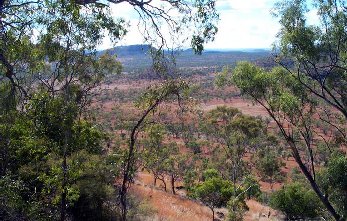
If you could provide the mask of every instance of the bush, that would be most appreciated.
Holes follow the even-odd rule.
[[[234,188],[231,182],[223,179],[219,177],[213,177],[208,179],[202,183],[197,185],[194,189],[194,193],[193,197],[196,198],[200,200],[206,205],[212,209],[213,208],[225,206],[227,205],[227,203],[233,194],[234,192]]]
[[[194,141],[191,141],[187,143],[187,147],[192,150],[194,154],[198,154],[201,153],[201,149],[199,144],[198,143]]]
[[[245,202],[245,189],[242,187],[235,187],[231,181],[222,178],[218,176],[218,172],[214,169],[209,169],[204,171],[203,175],[205,180],[201,183],[192,188],[192,192],[190,195],[194,198],[198,199],[211,209],[214,218],[214,209],[227,206],[229,211],[228,219],[234,221],[242,219],[244,213],[248,208]]]
[[[215,169],[208,169],[204,171],[203,172],[203,180],[205,181],[209,179],[219,177],[219,174],[217,170]]]
[[[253,197],[258,198],[261,194],[260,186],[257,180],[253,176],[249,175],[245,177],[243,184],[244,189],[246,189],[247,190],[245,194],[248,199],[249,199]]]
[[[319,184],[327,195],[329,196],[329,200],[333,203],[338,213],[347,218],[347,157],[339,154],[335,154],[332,158],[327,165],[327,167],[322,170],[317,174],[319,179],[318,178]]]
[[[281,211],[286,215],[288,219],[292,220],[308,218],[313,218],[318,217],[321,206],[319,199],[313,191],[306,188],[302,184],[298,183],[293,183],[291,184],[285,185],[282,189],[272,194],[270,200],[270,204],[272,207]]]
[[[231,197],[227,204],[228,210],[228,220],[231,221],[242,221],[244,216],[244,213],[249,209],[242,195],[238,197]],[[240,197],[242,198],[239,198]]]
[[[71,163],[71,169],[79,169],[80,173],[76,181],[76,188],[78,191],[78,198],[70,208],[70,211],[75,221],[81,220],[85,221],[92,220],[98,220],[103,221],[110,220],[114,220],[117,215],[116,206],[113,198],[115,194],[112,184],[112,176],[114,175],[111,171],[115,167],[111,165],[112,159],[89,154],[85,151],[82,151],[72,157],[72,161],[76,164]]]

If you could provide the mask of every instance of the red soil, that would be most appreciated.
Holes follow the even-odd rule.
[[[131,192],[145,201],[150,207],[154,209],[154,215],[147,220],[165,220],[196,221],[212,220],[212,214],[210,209],[199,202],[186,198],[186,194],[184,190],[177,191],[177,195],[172,194],[169,180],[167,180],[167,192],[164,191],[160,180],[157,180],[157,185],[153,188],[153,175],[141,171],[135,181],[135,185],[131,186]],[[268,117],[266,110],[262,107],[239,97],[235,97],[225,101],[218,99],[214,99],[199,105],[203,111],[208,111],[220,106],[225,105],[231,107],[237,108],[245,114],[253,116],[257,116]],[[250,221],[253,220],[281,220],[282,216],[276,211],[253,200],[248,200],[247,204],[250,210],[245,215],[244,220]],[[123,82],[115,82],[109,85],[103,87],[103,89],[108,89],[112,90],[117,88],[119,90],[125,90],[133,88],[144,88],[155,82],[145,81],[129,83],[125,81]],[[102,112],[111,112],[113,107],[120,104],[122,109],[126,109],[128,113],[135,114],[139,112],[132,103],[126,103],[118,104],[112,101],[102,103]],[[285,161],[285,166],[281,169],[285,174],[289,174],[291,170],[297,166],[296,162],[291,158]],[[269,183],[260,181],[262,191],[269,192],[281,188],[282,183],[275,183],[271,189]],[[185,152],[188,150],[181,147],[183,142],[179,139],[170,138],[168,141],[174,141],[180,144],[180,151]],[[274,128],[276,127],[272,121],[269,127]],[[219,209],[225,214],[227,213],[227,209]],[[208,155],[209,151],[203,148],[203,152]],[[229,88],[230,92],[235,89]],[[176,185],[181,185],[178,181]],[[173,109],[170,112],[176,109],[172,106]],[[171,115],[172,118],[176,117]]]
[[[153,187],[153,176],[144,172],[139,173],[134,185],[130,188],[132,193],[150,205],[154,212],[154,214],[146,220],[161,220],[174,221],[178,220],[183,221],[210,221],[212,218],[212,213],[210,209],[199,202],[194,200],[186,199],[184,191],[179,191],[176,196],[169,192],[170,186],[168,181],[168,192],[163,191],[160,187],[160,180],[158,183],[157,187]],[[264,220],[282,220],[282,216],[279,212],[272,209],[267,206],[265,206],[258,202],[253,200],[248,200],[247,204],[250,210],[245,213],[244,220],[249,221]],[[216,209],[216,211],[221,212],[227,217],[227,211],[224,207],[220,209]],[[216,214],[214,218],[218,218]]]
[[[202,110],[207,111],[214,109],[218,106],[222,106],[224,105],[230,107],[237,108],[244,114],[250,115],[253,116],[259,116],[266,117],[269,115],[268,114],[264,108],[259,105],[252,104],[252,102],[241,98],[235,97],[230,100],[226,101],[214,99],[200,105]]]

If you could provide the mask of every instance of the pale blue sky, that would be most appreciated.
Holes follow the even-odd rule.
[[[277,33],[279,29],[279,25],[276,19],[271,15],[270,11],[275,1],[273,0],[217,0],[217,9],[219,9],[220,14],[219,31],[214,42],[209,43],[206,47],[209,48],[269,48],[274,41]]]
[[[220,14],[220,20],[218,25],[219,31],[214,42],[208,43],[205,47],[209,49],[222,49],[255,48],[270,48],[272,43],[276,40],[276,35],[278,32],[280,27],[278,21],[278,19],[273,17],[270,12],[276,0],[217,0],[216,3],[217,8]],[[144,43],[143,39],[137,27],[137,23],[138,16],[129,4],[120,4],[118,5],[112,6],[112,12],[117,17],[122,17],[129,21],[131,26],[126,37],[116,45],[122,45],[139,44]],[[105,40],[101,47],[102,49],[113,47],[108,40]]]

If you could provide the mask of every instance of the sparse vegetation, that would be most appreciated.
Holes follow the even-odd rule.
[[[347,161],[346,157],[347,141],[347,100],[346,49],[347,5],[345,1],[313,0],[291,0],[278,2],[272,11],[278,17],[281,28],[273,50],[237,51],[204,51],[204,44],[214,39],[217,29],[219,3],[213,0],[176,1],[166,0],[160,1],[160,6],[154,1],[127,0],[123,1],[66,1],[62,0],[42,1],[11,0],[0,3],[0,220],[106,220],[202,220],[207,219],[218,220],[281,219],[318,219],[344,221],[347,217]],[[139,26],[148,44],[119,47],[98,51],[106,33],[116,43],[129,32],[127,20],[112,17],[114,6],[120,7],[122,2],[128,3],[140,17]],[[170,43],[180,45],[189,41],[192,49],[173,51],[167,48]],[[316,24],[308,24],[306,14],[318,11]],[[166,24],[173,42],[168,42],[160,26]]]

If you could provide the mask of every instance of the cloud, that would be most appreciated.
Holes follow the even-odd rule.
[[[276,35],[279,30],[279,25],[278,20],[271,15],[270,11],[274,2],[269,0],[245,0],[241,1],[229,0],[228,2],[232,10],[228,11],[221,11],[220,14],[219,31],[216,36],[215,41],[207,44],[205,48],[221,48],[219,49],[228,48],[269,48],[274,41]]]
[[[307,24],[312,25],[316,25],[320,23],[319,14],[318,16],[318,11],[317,9],[313,9],[309,11],[306,16],[307,18]]]
[[[232,10],[232,8],[230,2],[231,1],[225,0],[221,0],[216,2],[216,7],[219,12]]]
[[[116,18],[123,18],[129,24],[128,31],[128,32],[125,37],[118,42],[116,42],[117,47],[118,46],[122,46],[126,45],[139,44],[144,43],[144,39],[137,27],[138,26],[139,16],[135,9],[129,4],[125,2],[117,4],[111,4],[110,7],[111,12],[113,17]],[[104,39],[102,43],[98,48],[100,50],[106,49],[110,48],[114,46],[106,34]]]
[[[131,5],[126,2],[122,2],[124,3],[115,4],[111,4],[110,6],[111,12],[114,17],[120,17],[124,18],[128,20],[131,20],[138,19],[138,15],[135,9]]]
[[[218,27],[219,31],[216,36],[215,41],[207,44],[205,48],[269,48],[274,41],[276,35],[279,30],[279,26],[277,18],[272,17],[270,11],[276,0],[217,0],[216,7],[220,14],[220,21]],[[131,26],[127,35],[124,39],[117,44],[118,45],[140,44],[145,42],[137,26],[138,22],[138,16],[136,11],[128,4],[124,3],[111,6],[112,14],[117,17],[122,17],[129,21]],[[105,40],[101,47],[103,49],[111,47],[110,41]]]

